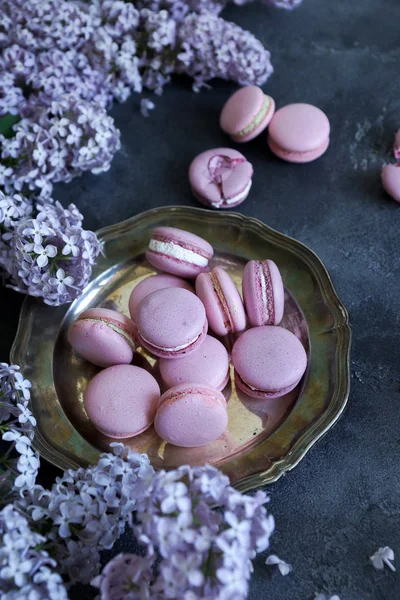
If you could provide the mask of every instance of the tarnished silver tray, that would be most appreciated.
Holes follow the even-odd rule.
[[[181,464],[200,464],[208,462],[222,469],[239,489],[248,490],[275,480],[298,463],[309,449],[338,419],[346,404],[349,391],[349,351],[351,334],[346,310],[337,295],[324,265],[312,251],[297,241],[273,230],[258,220],[233,213],[214,212],[189,207],[167,207],[149,211],[97,232],[105,250],[94,271],[94,278],[81,297],[68,307],[51,308],[30,297],[25,300],[21,313],[19,327],[11,354],[12,361],[19,364],[32,383],[32,410],[37,420],[37,426],[34,444],[43,457],[61,468],[83,466],[96,461],[100,450],[107,449],[111,440],[96,431],[87,418],[82,401],[87,383],[97,369],[75,356],[66,340],[66,331],[78,313],[87,307],[101,306],[115,308],[128,315],[128,295],[135,284],[155,270],[145,261],[144,253],[153,227],[168,225],[192,231],[207,239],[215,248],[214,264],[222,265],[229,271],[239,288],[244,263],[251,258],[271,258],[280,266],[286,289],[285,317],[282,324],[300,337],[309,355],[309,368],[300,385],[286,397],[268,401],[252,400],[236,393],[233,381],[227,391],[229,423],[226,433],[215,442],[203,448],[185,449],[168,445],[158,438],[153,428],[127,442],[133,448],[148,454],[155,468],[171,468]],[[136,364],[148,361],[157,375],[157,366],[150,356],[140,350]]]

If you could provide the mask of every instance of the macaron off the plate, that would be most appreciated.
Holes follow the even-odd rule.
[[[217,148],[202,153],[193,160],[189,169],[189,180],[193,194],[202,204],[216,208],[232,208],[242,203],[248,196],[252,183],[253,167],[242,154],[235,150],[227,148]]]
[[[306,103],[295,103],[280,108],[274,115],[268,128],[268,144],[272,152],[281,159],[295,163],[307,163],[320,157],[328,149],[330,138],[330,123],[325,113],[317,107]]]
[[[254,85],[243,87],[233,94],[224,105],[220,117],[220,125],[223,131],[229,135],[236,142],[246,142],[251,140],[258,136],[269,124],[273,116],[275,109],[275,101],[269,96],[264,94],[262,89]]]

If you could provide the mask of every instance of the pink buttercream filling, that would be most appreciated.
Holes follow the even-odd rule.
[[[245,390],[247,389],[260,394],[261,395],[266,396],[270,395],[272,396],[277,394],[284,395],[288,393],[294,389],[299,382],[295,382],[295,383],[277,390],[265,390],[259,389],[249,385],[239,374],[236,370],[235,375],[239,380]]]
[[[270,324],[274,324],[275,320],[275,309],[273,289],[271,276],[269,266],[267,261],[263,261],[260,266],[263,270],[265,280],[267,303],[267,311],[265,323],[266,325]]]

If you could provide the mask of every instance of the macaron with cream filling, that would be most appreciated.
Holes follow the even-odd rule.
[[[192,233],[172,227],[159,227],[153,230],[146,255],[146,257],[150,264],[164,272],[183,277],[195,277],[200,273],[208,270],[209,263],[214,253],[212,246],[206,241],[200,237]]]

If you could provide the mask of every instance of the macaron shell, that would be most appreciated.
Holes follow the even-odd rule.
[[[259,124],[246,135],[238,136],[231,135],[233,140],[238,143],[244,143],[250,141],[260,135],[267,127],[272,119],[275,112],[275,103],[274,99],[270,96],[265,96],[268,100],[268,107],[265,116]]]
[[[217,148],[202,153],[195,158],[192,162],[189,169],[189,179],[192,191],[196,198],[203,204],[207,206],[216,206],[219,208],[227,208],[236,204],[230,205],[224,201],[224,198],[229,199],[238,195],[245,190],[251,180],[253,173],[253,167],[240,152],[227,148]],[[235,161],[242,161],[237,163],[230,169],[228,164],[225,169],[220,169],[220,173],[217,184],[211,168],[212,161],[219,157],[225,158]],[[237,203],[241,203],[246,198],[244,198]]]
[[[193,293],[181,288],[167,288],[153,292],[144,298],[138,307],[137,322],[139,336],[145,347],[150,349],[149,345],[158,347],[161,353],[158,351],[157,356],[168,356],[181,346],[192,344],[190,350],[194,349],[192,342],[204,341],[201,336],[205,336],[208,328],[205,309],[201,301]],[[154,347],[151,351],[156,354]],[[189,351],[188,347],[182,352]]]
[[[190,283],[181,278],[167,274],[157,274],[148,277],[140,281],[132,290],[129,300],[129,309],[132,319],[136,322],[138,307],[143,298],[155,291],[162,289],[173,287],[182,288],[194,293],[194,290]]]
[[[297,337],[289,331],[280,327],[272,326],[255,327],[247,331],[237,340],[232,352],[232,361],[236,372],[245,383],[259,391],[286,393],[299,382],[304,373],[307,366],[307,357],[303,346]]]
[[[135,338],[136,334],[136,327],[134,322],[130,318],[115,310],[104,308],[91,308],[93,309],[88,309],[79,314],[78,319],[100,319],[104,321],[104,322],[108,321],[118,323],[125,332]]]
[[[155,428],[160,437],[168,443],[183,447],[197,447],[205,445],[215,440],[224,433],[228,423],[228,418],[225,399],[220,392],[206,386],[190,385],[181,385],[173,388],[161,397],[154,423]]]
[[[206,338],[201,346],[189,355],[175,360],[170,360],[160,359],[159,366],[162,379],[168,388],[187,383],[200,383],[211,386],[219,390],[223,389],[227,383],[229,378],[229,357],[227,351],[221,342],[210,336],[206,336]]]
[[[216,267],[211,274],[207,273],[199,275],[196,280],[196,292],[203,303],[205,307],[210,328],[219,335],[225,335],[230,332],[239,332],[244,330],[246,326],[246,316],[240,295],[234,283],[228,274],[220,267]],[[215,283],[218,286],[219,294],[216,292]]]
[[[264,93],[262,89],[253,85],[249,85],[241,88],[232,95],[225,104],[220,115],[220,125],[224,132],[231,136],[236,134],[240,131],[247,127],[260,111],[263,105],[264,99]]]
[[[129,364],[133,359],[136,335],[136,328],[134,323],[127,317],[113,310],[98,308],[96,309],[89,309],[80,314],[78,318],[71,326],[68,331],[67,338],[75,352],[83,358],[100,367],[108,367],[119,364]],[[113,324],[120,327],[131,339],[132,346],[123,335],[112,328]]]
[[[400,202],[400,165],[392,164],[388,164],[383,167],[382,172],[382,183],[385,190],[392,198],[398,202]]]
[[[281,397],[289,393],[294,389],[295,389],[299,382],[296,382],[291,385],[276,391],[271,392],[258,390],[253,389],[244,382],[240,377],[236,371],[235,373],[235,383],[236,387],[244,393],[248,397],[261,400],[262,399],[273,399]]]
[[[160,396],[160,389],[155,379],[146,370],[130,365],[118,365],[104,370],[97,374],[89,383],[84,396],[84,406],[90,420],[97,429],[109,437],[118,438],[127,438],[138,434],[145,430],[152,424],[157,408]]]
[[[328,147],[330,142],[329,137],[316,149],[304,152],[300,152],[288,151],[281,148],[273,142],[271,138],[268,138],[268,144],[271,151],[279,158],[288,162],[300,164],[304,164],[315,160],[324,154]]]
[[[268,132],[269,138],[274,145],[284,151],[295,153],[302,153],[316,150],[326,144],[330,134],[330,124],[328,119],[324,112],[318,108],[312,105],[304,103],[297,103],[288,105],[276,111],[270,123]]]
[[[164,242],[171,243],[199,254],[208,260],[212,259],[213,253],[213,248],[206,240],[194,234],[176,228],[168,227],[159,227],[152,231],[152,239],[156,239]],[[185,277],[194,277],[201,272],[208,270],[208,262],[203,266],[198,265],[149,249],[146,252],[146,257],[150,264],[161,270],[174,275]]]

